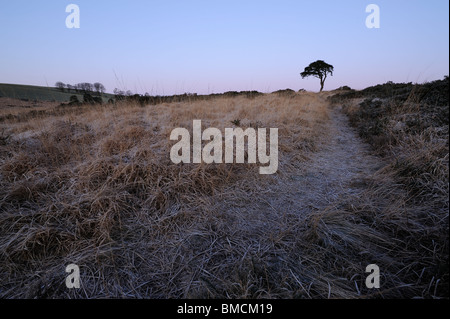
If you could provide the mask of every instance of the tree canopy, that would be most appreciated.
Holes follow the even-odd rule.
[[[316,77],[320,79],[320,84],[321,86],[320,91],[322,91],[324,86],[325,81],[328,75],[328,74],[333,75],[334,67],[331,65],[327,63],[322,60],[317,60],[305,68],[303,72],[300,73],[301,77],[303,78],[307,77],[312,76]]]

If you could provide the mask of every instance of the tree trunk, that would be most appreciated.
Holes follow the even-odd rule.
[[[325,79],[326,81],[327,76],[326,71],[323,75],[323,76],[320,77],[321,87],[320,92],[322,92],[324,85]]]

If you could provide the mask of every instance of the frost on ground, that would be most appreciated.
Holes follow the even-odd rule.
[[[71,107],[43,106],[40,114],[18,106],[11,116],[7,108],[1,108],[0,130],[5,134],[0,147],[0,296],[8,298],[90,298],[113,297],[136,298],[304,298],[425,297],[446,295],[441,285],[449,278],[439,252],[443,249],[439,226],[440,214],[434,214],[427,205],[411,204],[407,187],[399,183],[391,166],[384,158],[374,155],[370,147],[361,140],[340,109],[341,105],[331,106],[326,99],[330,92],[315,94],[305,92],[284,96],[269,94],[251,98],[237,97],[148,106],[126,103],[113,106],[77,106]],[[260,175],[256,164],[173,164],[170,160],[170,132],[178,126],[191,130],[194,119],[201,119],[205,127],[215,127],[220,130],[238,124],[242,127],[277,127],[279,131],[279,171],[273,175]],[[365,287],[366,265],[378,264],[383,275],[380,290]],[[74,264],[80,266],[81,288],[68,290],[65,284],[65,265]]]

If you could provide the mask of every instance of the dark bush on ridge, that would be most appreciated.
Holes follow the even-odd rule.
[[[277,94],[280,96],[289,96],[295,94],[295,91],[291,89],[287,88],[289,89],[279,90],[276,91],[272,93]]]
[[[69,104],[70,105],[79,105],[82,103],[77,99],[79,98],[75,95],[73,95],[70,97]]]
[[[126,101],[138,103],[143,106],[146,105],[155,105],[164,103],[181,102],[190,101],[207,100],[212,98],[223,97],[232,97],[243,96],[250,99],[254,98],[258,96],[263,95],[263,93],[256,91],[230,91],[223,93],[219,94],[199,95],[196,93],[185,93],[180,95],[164,96],[151,96],[147,94],[143,95],[136,94],[132,95],[124,95],[122,91],[116,91],[115,97],[116,101]]]
[[[89,104],[102,104],[102,98],[100,97],[95,97],[88,93],[85,93],[83,96],[83,102]]]

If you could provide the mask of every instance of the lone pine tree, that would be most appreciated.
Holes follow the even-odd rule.
[[[300,73],[301,77],[303,78],[307,77],[312,76],[316,77],[320,79],[320,86],[321,84],[320,92],[323,90],[324,84],[328,74],[333,75],[334,68],[332,65],[328,64],[322,60],[317,60],[305,68],[303,72]]]

